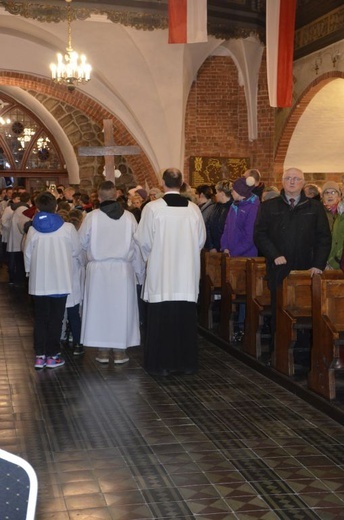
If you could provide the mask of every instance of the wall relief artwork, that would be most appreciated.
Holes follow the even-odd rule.
[[[190,165],[189,169],[190,175],[190,185],[194,187],[203,184],[215,184],[224,179],[228,179],[232,181],[243,175],[246,170],[250,168],[250,159],[246,157],[244,158],[237,158],[221,157],[221,158],[192,156],[190,159]]]

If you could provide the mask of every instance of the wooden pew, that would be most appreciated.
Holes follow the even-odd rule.
[[[246,268],[247,270],[247,284],[246,307],[245,334],[244,336],[243,349],[246,353],[258,359],[261,357],[261,331],[265,316],[271,316],[271,296],[266,277],[266,265],[265,258],[259,257],[248,259]]]
[[[200,324],[203,328],[212,329],[213,327],[213,318],[212,309],[214,300],[216,295],[220,296],[221,292],[221,260],[224,253],[210,253],[209,251],[201,250],[201,269],[200,292],[200,312],[199,316]]]
[[[297,337],[297,331],[300,329],[311,329],[312,325],[312,292],[311,288],[312,282],[310,271],[303,271],[291,271],[277,290],[275,347],[272,360],[273,367],[280,372],[289,376],[294,376],[294,347]]]
[[[330,400],[335,399],[336,395],[335,378],[335,368],[343,368],[340,350],[344,349],[344,275],[342,271],[338,270],[329,270],[320,275],[314,275],[312,282],[313,324],[313,341],[311,355],[311,368],[308,380],[308,385],[311,390]]]
[[[238,303],[246,303],[246,265],[248,258],[244,257],[228,257],[227,255],[223,255],[222,260],[222,267],[221,300],[220,323],[220,336],[227,341],[233,341],[234,331],[234,316]]]

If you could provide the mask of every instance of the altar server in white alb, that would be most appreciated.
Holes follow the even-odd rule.
[[[65,361],[60,355],[60,341],[62,325],[67,296],[72,290],[72,263],[73,257],[78,257],[81,251],[78,234],[72,224],[64,222],[60,215],[55,213],[57,204],[56,198],[49,191],[38,194],[35,201],[38,212],[33,219],[32,224],[28,231],[24,246],[24,254],[25,270],[29,277],[29,294],[32,295],[34,306],[34,347],[36,352],[35,369],[56,368],[64,365]]]
[[[99,187],[98,196],[100,203],[100,207],[87,214],[79,231],[80,240],[87,257],[85,288],[82,317],[81,343],[85,346],[98,348],[96,360],[101,363],[108,363],[113,352],[114,364],[122,364],[128,362],[129,358],[126,351],[127,347],[140,345],[139,317],[136,285],[142,282],[144,264],[138,247],[132,238],[137,227],[137,222],[132,214],[124,209],[115,199],[116,190],[114,184],[110,181],[105,181]]]
[[[164,197],[149,203],[144,208],[135,238],[141,249],[143,257],[147,262],[147,273],[142,296],[147,303],[147,328],[144,349],[144,364],[147,371],[154,375],[167,375],[174,372],[190,374],[196,372],[198,368],[197,323],[196,303],[198,298],[200,271],[200,251],[205,243],[206,232],[203,218],[197,205],[180,195],[180,188],[182,184],[182,174],[178,169],[169,168],[163,174]]]

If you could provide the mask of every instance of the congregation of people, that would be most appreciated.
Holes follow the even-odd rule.
[[[129,361],[128,348],[141,345],[141,335],[144,348],[144,368],[153,375],[167,375],[174,372],[192,374],[198,370],[197,318],[200,272],[200,253],[203,248],[211,253],[222,252],[230,257],[265,257],[273,310],[276,303],[276,289],[292,269],[310,269],[312,274],[325,270],[344,268],[344,205],[342,185],[329,179],[322,187],[306,182],[302,171],[291,167],[282,174],[281,191],[275,186],[265,186],[259,170],[251,168],[235,180],[223,179],[215,185],[199,185],[194,189],[184,182],[180,171],[171,167],[163,173],[161,186],[144,189],[141,185],[131,188],[117,187],[110,181],[105,181],[94,191],[85,194],[70,186],[52,186],[45,191],[30,194],[21,186],[3,188],[0,195],[1,241],[1,264],[8,269],[8,286],[26,288],[32,299],[34,314],[34,365],[36,369],[61,367],[65,364],[60,345],[71,346],[74,356],[82,356],[88,346],[96,349],[96,362],[123,365]],[[238,338],[243,337],[245,305],[238,307]],[[271,329],[273,334],[275,325],[272,311]]]

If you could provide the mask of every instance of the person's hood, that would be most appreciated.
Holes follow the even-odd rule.
[[[16,203],[12,202],[10,202],[10,206],[13,211],[14,211],[18,208],[22,206],[24,206],[28,207],[28,205],[20,201]]]
[[[251,196],[247,198],[236,201],[234,201],[234,206],[241,207],[243,206],[256,205],[260,203],[259,198],[257,195],[253,194],[251,194]]]
[[[100,205],[99,209],[112,219],[117,220],[123,215],[124,211],[123,207],[117,202],[115,201],[105,201],[100,204]]]
[[[59,229],[65,223],[61,216],[55,213],[50,213],[41,211],[36,214],[33,219],[33,227],[38,231],[42,233],[50,233],[55,231]]]

